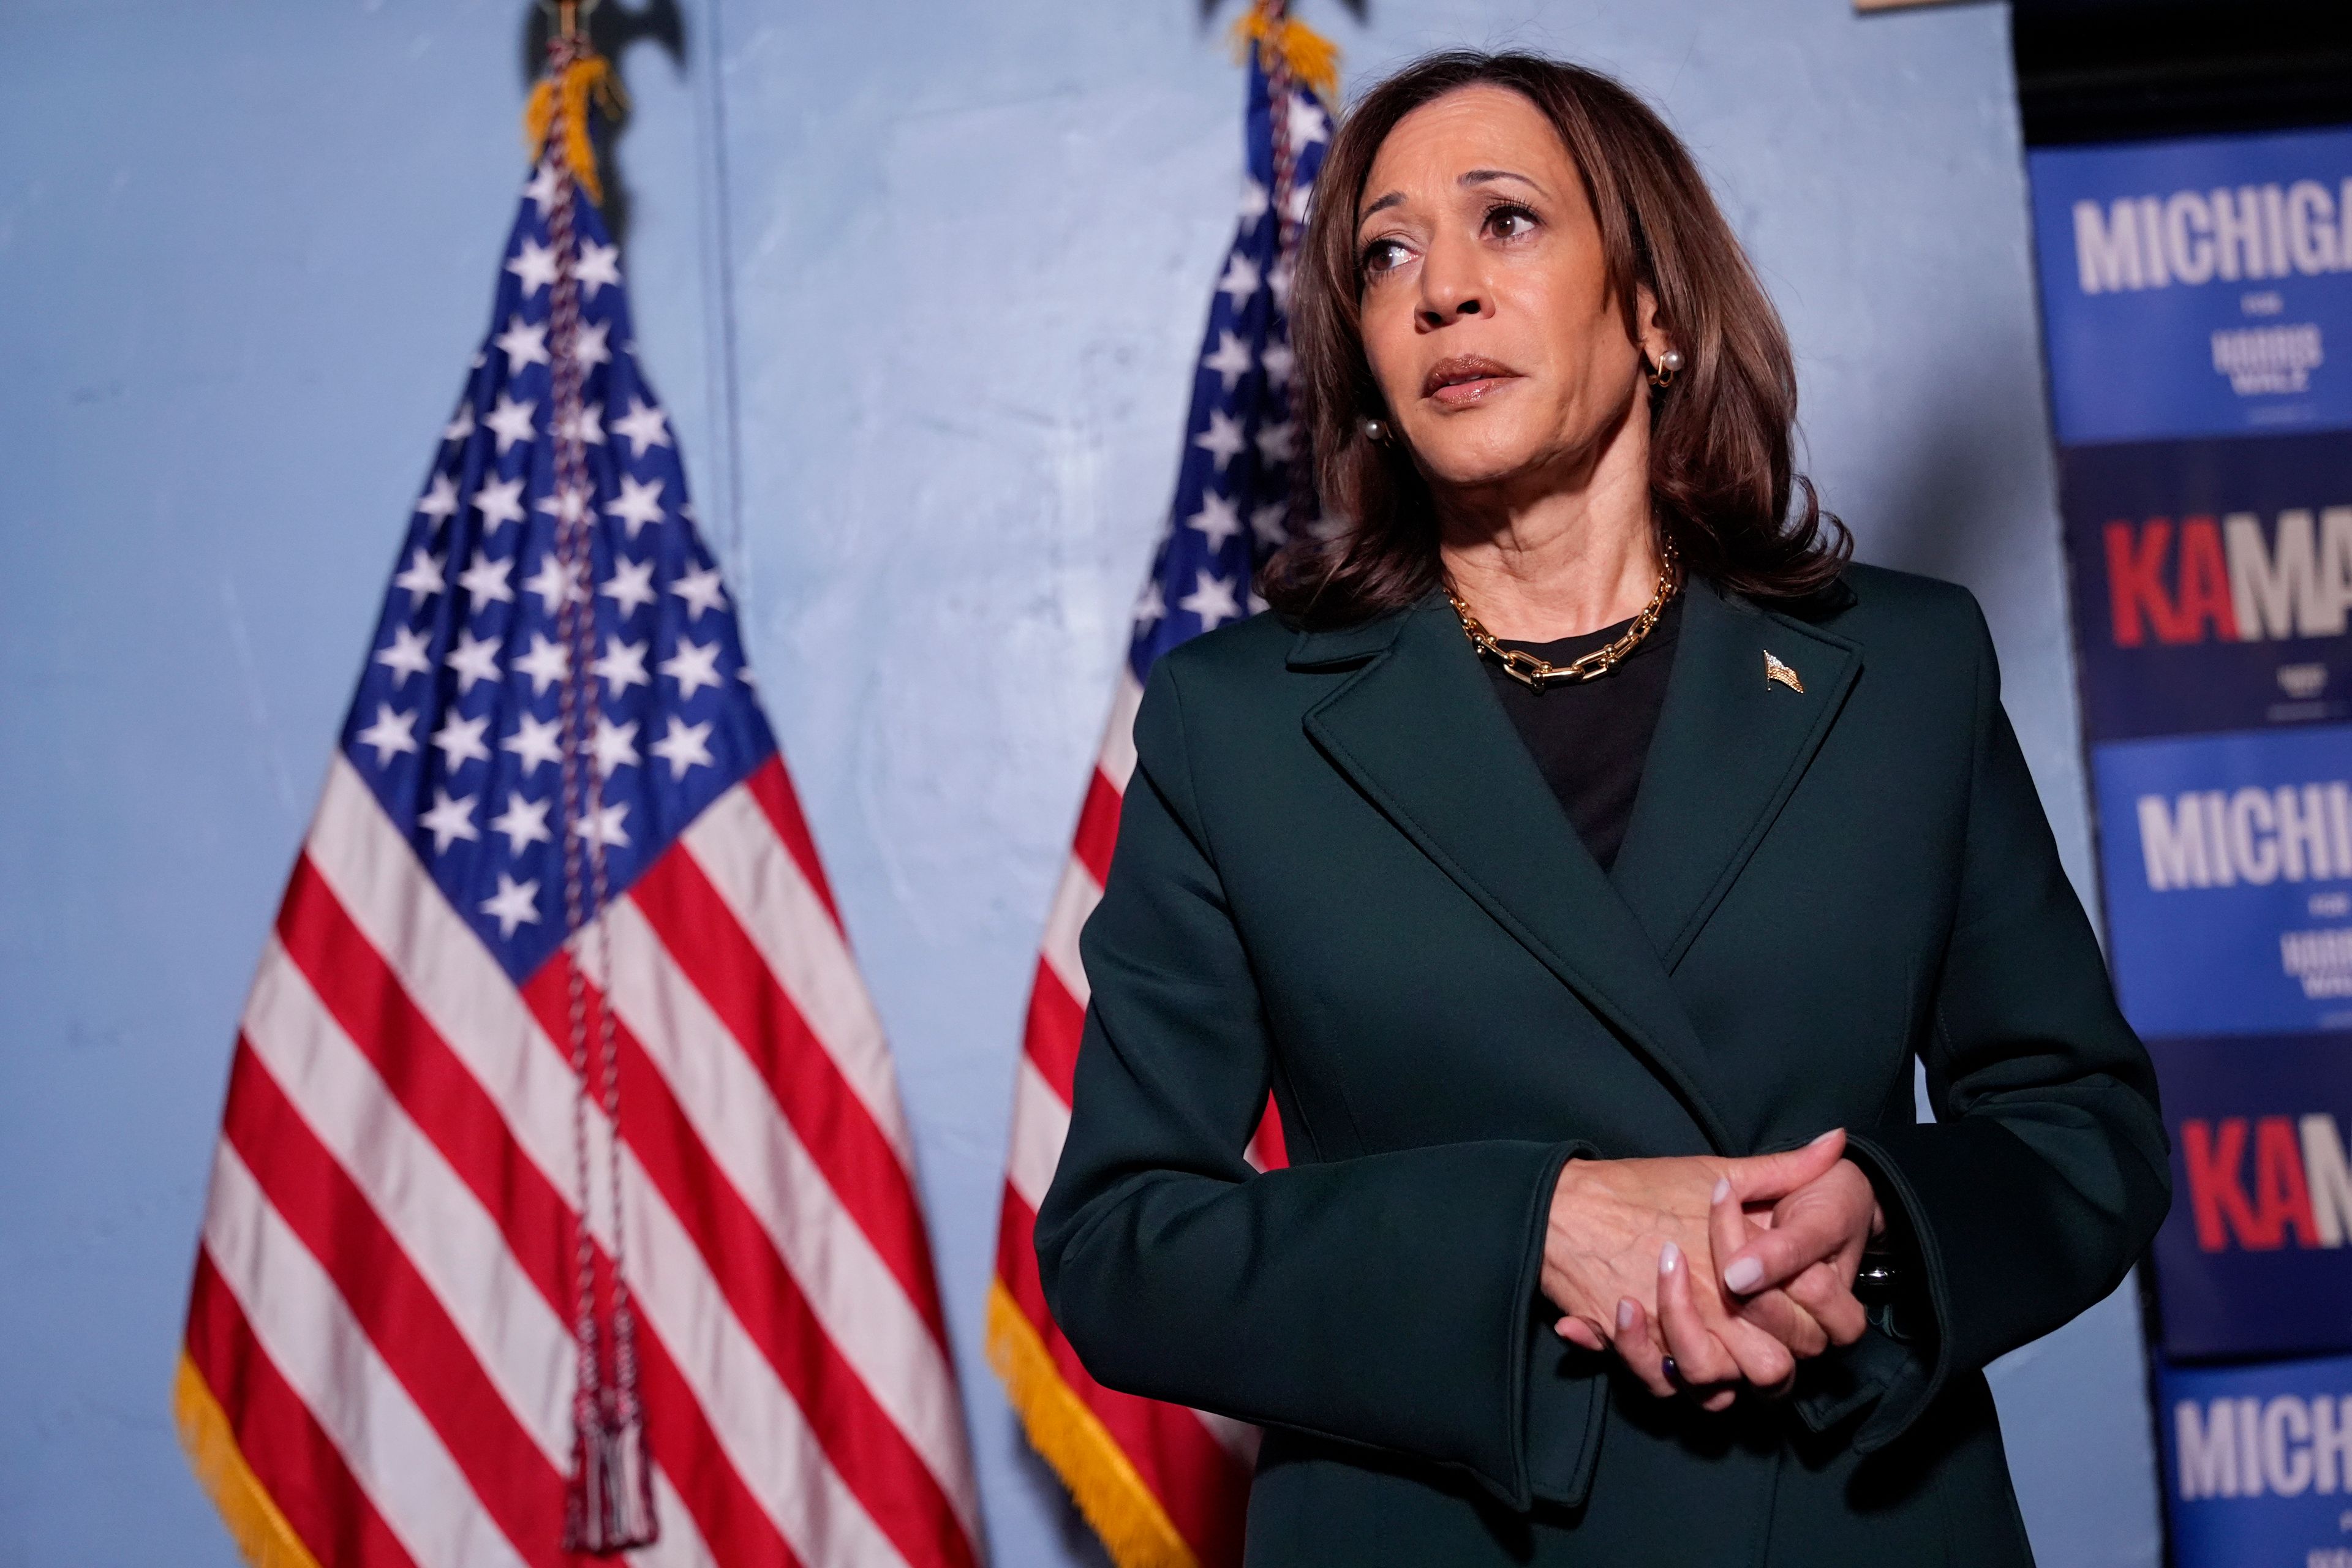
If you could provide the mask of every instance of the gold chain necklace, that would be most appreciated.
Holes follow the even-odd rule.
[[[1468,639],[1478,651],[1497,660],[1507,674],[1534,689],[1555,681],[1588,681],[1607,674],[1647,637],[1680,585],[1677,554],[1670,540],[1663,543],[1660,576],[1651,600],[1622,636],[1562,667],[1554,665],[1528,651],[1504,647],[1477,619],[1465,601],[1449,587],[1446,594]]]

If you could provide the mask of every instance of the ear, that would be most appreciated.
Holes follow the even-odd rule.
[[[1636,341],[1647,363],[1654,364],[1664,352],[1675,346],[1671,336],[1659,322],[1656,298],[1647,286],[1637,284],[1635,289],[1634,313],[1637,331]]]

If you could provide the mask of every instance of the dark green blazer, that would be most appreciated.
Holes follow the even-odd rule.
[[[1147,688],[1111,876],[1081,942],[1092,994],[1067,1142],[1035,1236],[1057,1321],[1101,1383],[1263,1424],[1246,1561],[1268,1568],[1453,1564],[1997,1566],[2030,1563],[1982,1368],[2112,1291],[2168,1206],[2168,1158],[2147,1056],[2122,1016],[1998,696],[1998,669],[1980,613],[1964,589],[1856,566],[1832,605],[1800,619],[1692,584],[1666,697],[1621,857],[1605,875],[1589,855],[1506,717],[1443,597],[1349,631],[1298,634],[1266,616],[1200,637],[1161,661]],[[1841,1125],[1912,1251],[1924,1302],[1907,1342],[1879,1332],[1807,1364],[1795,1398],[1716,1415],[1645,1394],[1607,1359],[1562,1345],[1537,1285],[1549,1194],[1570,1156],[1741,1155],[1790,1145]],[[1271,1087],[1293,1166],[1258,1175],[1242,1155]],[[1937,1121],[1915,1123],[1914,1058],[1924,1062]],[[1802,693],[1764,679],[1766,653],[1797,671]]]

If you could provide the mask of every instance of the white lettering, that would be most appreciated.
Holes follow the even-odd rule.
[[[2339,1489],[2339,1474],[2345,1486],[2352,1489],[2352,1395],[2344,1396],[2340,1401],[2323,1394],[2311,1400],[2312,1453],[2315,1473],[2314,1485],[2319,1493],[2331,1494]]]
[[[2301,1117],[2298,1129],[2314,1216],[2323,1247],[2341,1247],[2352,1227],[2352,1166],[2332,1115],[2319,1111]],[[2334,1490],[2335,1459],[2323,1458],[2320,1490]],[[2347,1424],[2342,1441],[2352,1445],[2352,1424]]]
[[[2326,805],[2324,786],[2312,783],[2298,790],[2290,784],[2278,787],[2273,797],[2281,877],[2289,881],[2329,878],[2339,874],[2332,863],[2326,824]]]
[[[2227,1399],[2216,1399],[2202,1415],[2194,1401],[2180,1401],[2176,1406],[2175,1444],[2178,1462],[2179,1496],[2185,1500],[2240,1495],[2238,1455],[2233,1404]]]
[[[2086,295],[2145,288],[2137,204],[2127,199],[2114,202],[2104,218],[2097,203],[2086,200],[2074,204],[2074,214],[2080,287]]]
[[[2308,276],[2334,271],[2338,266],[2339,254],[2334,202],[2325,185],[2308,179],[2296,182],[2285,194],[2288,244],[2296,270]]]
[[[2273,834],[2276,825],[2272,796],[2263,790],[2248,786],[2236,791],[2230,800],[2228,847],[2240,877],[2250,885],[2266,885],[2277,879],[2281,856]]]
[[[2263,1410],[2261,1437],[2264,1474],[2273,1493],[2284,1497],[2298,1496],[2310,1487],[2313,1478],[2313,1457],[2308,1447],[2311,1423],[2304,1400],[2292,1394],[2272,1398]]]
[[[2226,280],[2269,276],[2264,262],[2258,193],[2249,185],[2234,193],[2223,187],[2213,190],[2210,195],[2219,275]]]
[[[2167,200],[2165,210],[2165,245],[2171,273],[2184,284],[2192,286],[2208,282],[2214,275],[2216,263],[2210,212],[2202,195],[2193,191],[2180,191]],[[2347,179],[2347,189],[2352,191],[2352,179]]]
[[[2204,888],[2212,884],[2211,854],[2204,829],[2204,818],[2195,794],[2183,794],[2170,810],[2161,796],[2143,795],[2137,803],[2145,870],[2151,891],[2161,891],[2186,887]]]

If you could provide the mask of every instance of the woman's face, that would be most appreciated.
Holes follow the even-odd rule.
[[[1610,296],[1601,234],[1576,165],[1554,128],[1528,100],[1509,89],[1476,84],[1430,101],[1403,117],[1381,145],[1367,178],[1357,228],[1362,341],[1393,423],[1428,479],[1443,488],[1489,486],[1549,468],[1589,465],[1643,392],[1643,348],[1627,338],[1620,308]],[[1636,303],[1653,353],[1667,347],[1645,290]]]

